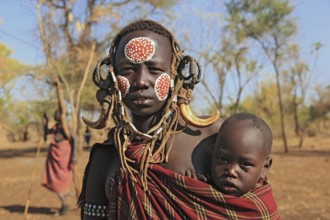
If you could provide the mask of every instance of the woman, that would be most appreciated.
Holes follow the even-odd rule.
[[[73,170],[73,165],[76,161],[76,144],[77,142],[76,137],[71,131],[71,136],[67,137],[64,131],[62,124],[61,116],[61,112],[58,108],[54,114],[55,125],[49,129],[48,126],[48,118],[46,114],[44,115],[45,123],[44,128],[45,140],[47,135],[51,135],[50,144],[46,161],[46,164],[44,172],[42,176],[42,180],[41,184],[50,190],[56,193],[59,198],[61,202],[61,207],[56,215],[65,215],[69,210],[69,204],[67,198],[72,180]]]

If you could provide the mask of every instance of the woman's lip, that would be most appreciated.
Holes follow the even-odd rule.
[[[137,99],[133,99],[132,102],[136,105],[147,105],[151,103],[152,101],[152,99],[146,98],[135,98]]]

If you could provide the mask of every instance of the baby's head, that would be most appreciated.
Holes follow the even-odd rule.
[[[255,115],[248,113],[240,113],[232,116],[225,120],[220,129],[216,141],[212,161],[212,165],[211,169],[212,173],[212,178],[216,187],[225,194],[236,196],[242,195],[253,189],[260,180],[265,180],[268,171],[271,165],[272,160],[269,156],[272,144],[272,134],[271,130],[265,121]]]

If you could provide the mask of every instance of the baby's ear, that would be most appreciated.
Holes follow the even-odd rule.
[[[263,168],[261,173],[261,177],[262,179],[266,179],[267,174],[272,164],[272,159],[271,157],[267,157],[264,162]]]

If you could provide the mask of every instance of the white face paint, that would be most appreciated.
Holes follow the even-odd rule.
[[[128,93],[130,86],[129,80],[125,77],[118,75],[117,78],[118,82],[118,86],[121,92],[123,97]]]
[[[154,90],[155,88],[155,92],[159,100],[162,101],[166,99],[168,95],[170,84],[170,82],[171,80],[169,75],[165,73],[161,74],[156,80]]]
[[[151,59],[153,56],[155,52],[155,42],[149,38],[147,37],[136,37],[138,38],[131,39],[126,45],[124,51],[125,57],[133,63],[142,63],[147,61]]]

